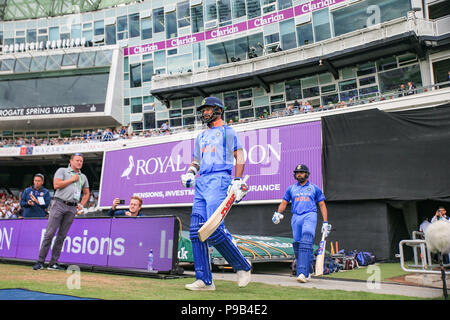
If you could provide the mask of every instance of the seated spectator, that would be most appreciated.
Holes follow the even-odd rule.
[[[164,133],[169,132],[170,128],[169,127],[169,122],[168,121],[164,122],[161,126],[161,132]]]
[[[285,116],[292,115],[294,112],[294,105],[292,104],[288,104],[290,105],[287,105],[283,112],[283,116]]]
[[[33,181],[33,185],[25,189],[22,195],[21,199],[20,204],[23,209],[23,218],[29,218],[40,217],[42,218],[48,216],[47,209],[49,207],[51,198],[48,190],[43,186],[44,180],[44,176],[38,173],[34,175]]]
[[[142,216],[141,209],[142,204],[142,200],[140,197],[136,196],[132,196],[130,200],[129,210],[117,210],[116,208],[120,203],[120,199],[116,197],[113,201],[113,204],[111,209],[109,210],[108,215],[112,217],[115,216],[132,216],[130,217]]]
[[[406,89],[404,84],[401,84],[399,90],[398,88],[399,95],[398,93],[398,97],[403,97],[405,94]]]
[[[408,87],[406,88],[407,92],[406,95],[411,95],[415,94],[415,92],[416,86],[410,81],[407,83]]]
[[[426,231],[426,230],[430,224],[431,223],[427,220],[429,219],[425,219],[419,226],[419,231],[425,233]]]
[[[431,223],[433,223],[440,220],[449,221],[449,217],[447,217],[446,212],[446,210],[444,206],[439,206],[436,212],[431,221]]]
[[[313,106],[310,105],[309,101],[306,101],[301,110],[302,113],[308,113],[313,111],[314,110]]]

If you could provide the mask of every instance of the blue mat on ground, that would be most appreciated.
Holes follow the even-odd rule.
[[[0,300],[97,300],[95,299],[78,297],[74,296],[47,293],[25,289],[16,288],[14,289],[0,289]]]

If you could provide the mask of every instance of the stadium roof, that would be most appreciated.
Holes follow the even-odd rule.
[[[0,0],[0,21],[22,20],[27,19],[50,17],[94,11],[126,3],[136,2],[136,0]]]

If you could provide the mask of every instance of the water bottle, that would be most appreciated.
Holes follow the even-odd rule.
[[[153,252],[151,248],[150,251],[148,255],[148,261],[147,270],[149,271],[153,271]]]

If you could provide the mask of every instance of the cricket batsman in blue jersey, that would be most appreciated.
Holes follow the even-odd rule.
[[[272,218],[273,223],[278,224],[283,217],[283,214],[289,202],[292,202],[291,207],[292,215],[291,224],[294,240],[293,245],[294,253],[296,260],[297,281],[303,283],[309,280],[310,267],[313,260],[313,247],[317,222],[317,207],[316,203],[318,204],[323,218],[322,233],[329,234],[331,227],[326,220],[328,215],[325,200],[325,196],[319,187],[309,182],[308,179],[310,173],[308,167],[303,164],[298,164],[294,171],[294,178],[299,182],[289,186],[277,210],[274,214]]]
[[[236,198],[236,203],[241,201],[246,194],[248,189],[246,183],[241,179],[244,168],[244,157],[242,147],[235,130],[225,124],[222,119],[224,108],[222,101],[215,97],[207,97],[197,109],[201,116],[201,120],[208,125],[208,129],[198,134],[195,141],[193,160],[186,174],[181,175],[181,183],[188,188],[195,185],[195,192],[190,224],[190,238],[192,243],[196,281],[184,287],[189,290],[215,290],[215,286],[212,280],[209,252],[209,245],[213,245],[227,261],[237,274],[238,287],[245,287],[251,280],[251,266],[232,241],[232,236],[222,223],[204,243],[199,240],[198,231],[215,211],[226,197],[229,191],[234,190]],[[234,161],[236,161],[235,178],[231,177]]]

